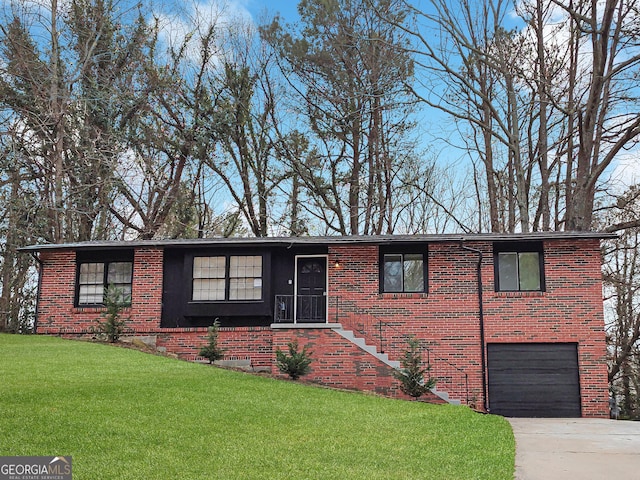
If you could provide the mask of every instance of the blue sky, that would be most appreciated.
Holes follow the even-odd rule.
[[[193,0],[202,5],[211,4],[224,5],[233,11],[240,11],[249,14],[257,24],[266,16],[271,17],[278,13],[288,22],[297,20],[297,10],[298,0]]]
[[[278,13],[289,22],[294,21],[297,17],[297,8],[298,0],[237,0],[239,4],[244,4],[246,9],[252,14],[252,16],[257,19],[265,10],[269,13]]]

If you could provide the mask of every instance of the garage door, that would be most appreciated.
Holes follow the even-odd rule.
[[[581,417],[577,348],[577,344],[487,344],[488,391],[489,405],[491,413],[512,417]]]

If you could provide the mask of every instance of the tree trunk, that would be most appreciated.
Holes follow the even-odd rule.
[[[545,49],[544,30],[544,5],[542,0],[536,0],[536,8],[535,23],[537,52],[538,74],[536,81],[539,103],[538,115],[539,113],[538,123],[537,156],[540,173],[540,198],[538,204],[538,208],[541,218],[541,223],[540,227],[542,231],[549,231],[551,228],[551,220],[549,200],[550,185],[549,180],[550,174],[548,164],[547,108],[549,101],[547,92],[549,81],[547,70],[547,62]]]

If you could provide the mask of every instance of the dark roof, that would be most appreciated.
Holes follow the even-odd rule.
[[[220,246],[269,245],[273,246],[330,245],[364,244],[377,245],[420,242],[427,243],[456,242],[532,241],[572,239],[593,239],[616,238],[615,234],[596,232],[535,232],[510,234],[504,233],[463,234],[388,235],[368,236],[279,237],[225,238],[185,239],[134,240],[130,241],[94,241],[58,244],[43,244],[24,247],[19,250],[26,252],[67,249],[80,250],[111,249],[143,247],[167,247],[184,248],[215,245]]]

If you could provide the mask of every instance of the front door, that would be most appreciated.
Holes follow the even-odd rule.
[[[327,266],[326,257],[298,257],[296,261],[297,280],[296,297],[296,320],[300,322],[326,322],[326,285],[327,279],[326,264]]]

